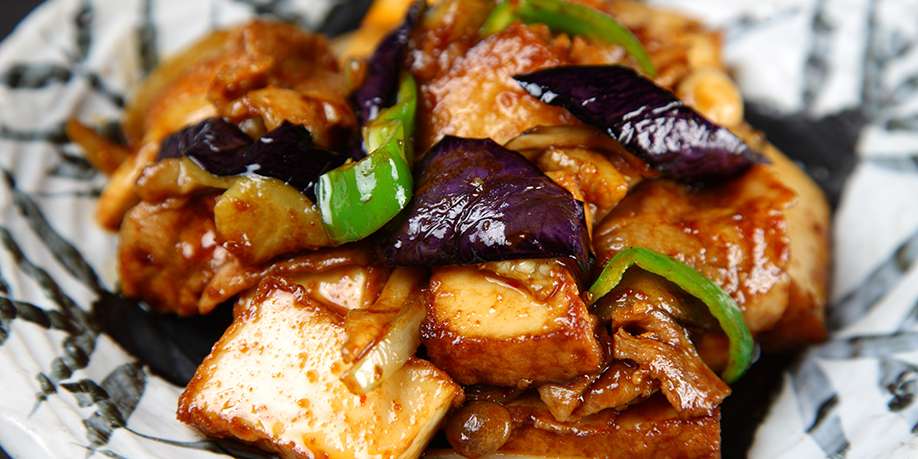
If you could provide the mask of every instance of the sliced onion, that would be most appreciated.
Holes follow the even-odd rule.
[[[378,297],[372,306],[366,309],[350,310],[345,321],[345,330],[348,338],[342,350],[342,355],[346,361],[352,362],[365,356],[375,342],[380,339],[409,298],[420,287],[423,273],[420,269],[414,268],[401,267],[395,269],[390,275]]]
[[[392,321],[388,329],[380,340],[342,376],[342,380],[352,393],[363,394],[371,391],[377,387],[387,378],[399,370],[415,353],[420,342],[420,325],[426,315],[426,309],[421,295],[413,295],[413,299],[409,301]]]

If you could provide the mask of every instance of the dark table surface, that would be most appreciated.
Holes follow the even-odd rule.
[[[4,0],[2,6],[0,6],[0,37],[5,38],[25,16],[41,2],[40,0]]]

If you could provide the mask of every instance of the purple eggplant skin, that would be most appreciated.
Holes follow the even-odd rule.
[[[238,173],[235,161],[228,159],[252,143],[252,139],[247,135],[236,125],[221,118],[213,117],[182,129],[166,137],[161,143],[157,159],[177,158],[185,156],[211,158],[215,158],[209,171],[217,175],[232,175]],[[225,164],[218,159],[227,159]]]
[[[709,183],[727,179],[737,175],[756,163],[766,163],[764,156],[748,147],[742,140],[725,128],[713,123],[675,97],[672,93],[641,76],[631,68],[615,65],[603,66],[571,66],[551,68],[513,77],[531,95],[548,104],[564,107],[583,122],[604,130],[623,145],[669,177],[688,183]]]
[[[418,184],[413,200],[381,239],[382,258],[392,265],[455,265],[514,259],[568,257],[574,259],[583,273],[589,261],[589,241],[583,206],[567,190],[556,184],[520,154],[506,149],[489,139],[470,139],[446,136],[432,148],[418,166],[416,174]]]
[[[187,156],[204,169],[214,175],[229,176],[249,173],[281,180],[302,192],[315,202],[314,186],[319,176],[343,164],[347,159],[346,155],[316,147],[310,133],[305,127],[285,121],[279,126],[255,141],[242,132],[237,126],[219,118],[210,118],[170,135],[162,142],[158,159]]]
[[[394,103],[398,86],[400,70],[405,57],[411,32],[423,13],[426,3],[420,0],[416,0],[411,4],[401,25],[385,36],[367,62],[366,78],[362,84],[353,94],[353,99],[357,109],[358,119],[361,125],[365,124],[375,118],[383,108],[390,106]]]
[[[316,147],[308,130],[303,126],[284,121],[281,125],[263,136],[248,147],[241,156],[241,161],[247,172],[278,179],[299,190],[315,202],[314,186],[319,176],[342,165],[348,158],[345,154]]]

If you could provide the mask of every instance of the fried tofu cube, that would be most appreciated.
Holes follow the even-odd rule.
[[[262,281],[255,293],[237,305],[234,322],[199,368],[179,400],[178,418],[211,436],[236,438],[276,452],[283,458],[418,457],[448,409],[462,399],[462,390],[444,373],[426,361],[414,358],[372,392],[362,395],[352,394],[339,379],[347,368],[340,355],[346,338],[341,317],[313,300],[300,286],[272,277]]]
[[[579,296],[576,282],[566,270],[561,269],[552,293],[544,299],[512,284],[506,279],[474,267],[447,267],[434,270],[431,281],[428,315],[422,327],[422,338],[432,362],[462,384],[486,384],[515,387],[523,385],[565,381],[578,375],[598,370],[603,360],[603,350],[594,333],[595,320]]]

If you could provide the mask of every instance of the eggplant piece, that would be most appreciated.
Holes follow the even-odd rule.
[[[263,136],[248,148],[242,158],[245,166],[249,171],[259,175],[278,179],[302,192],[315,202],[314,186],[321,175],[342,165],[348,159],[345,155],[316,147],[308,130],[303,126],[285,122],[277,128]]]
[[[314,186],[319,176],[343,164],[348,159],[345,155],[316,147],[310,133],[305,127],[285,121],[279,126],[254,142],[235,125],[220,118],[210,118],[172,134],[162,142],[158,160],[187,156],[206,171],[218,176],[227,176],[251,173],[280,180],[302,192],[315,202]]]
[[[423,13],[425,5],[424,1],[414,1],[410,6],[401,25],[384,37],[368,61],[365,81],[355,92],[353,98],[357,109],[359,121],[363,125],[377,117],[382,108],[390,106],[394,104],[399,83],[399,74],[407,48],[411,32]]]
[[[708,120],[667,91],[628,67],[613,65],[609,66],[572,66],[551,68],[513,77],[529,94],[548,104],[564,107],[581,120],[603,130],[667,176],[686,182],[707,182],[730,178],[744,171],[753,164],[767,162],[766,158],[746,145],[742,140],[727,129]]]
[[[571,257],[584,269],[588,261],[589,241],[583,206],[568,191],[556,184],[522,156],[504,148],[489,139],[469,139],[447,136],[432,148],[418,168],[418,186],[414,199],[383,241],[382,248],[384,259],[395,265],[453,265],[528,258]]]
[[[217,175],[232,175],[240,172],[220,172],[235,170],[234,164],[228,162],[224,164],[220,159],[229,158],[251,144],[253,140],[248,136],[236,125],[221,118],[213,117],[182,129],[168,136],[162,141],[157,160],[187,156],[210,163],[209,171]]]

